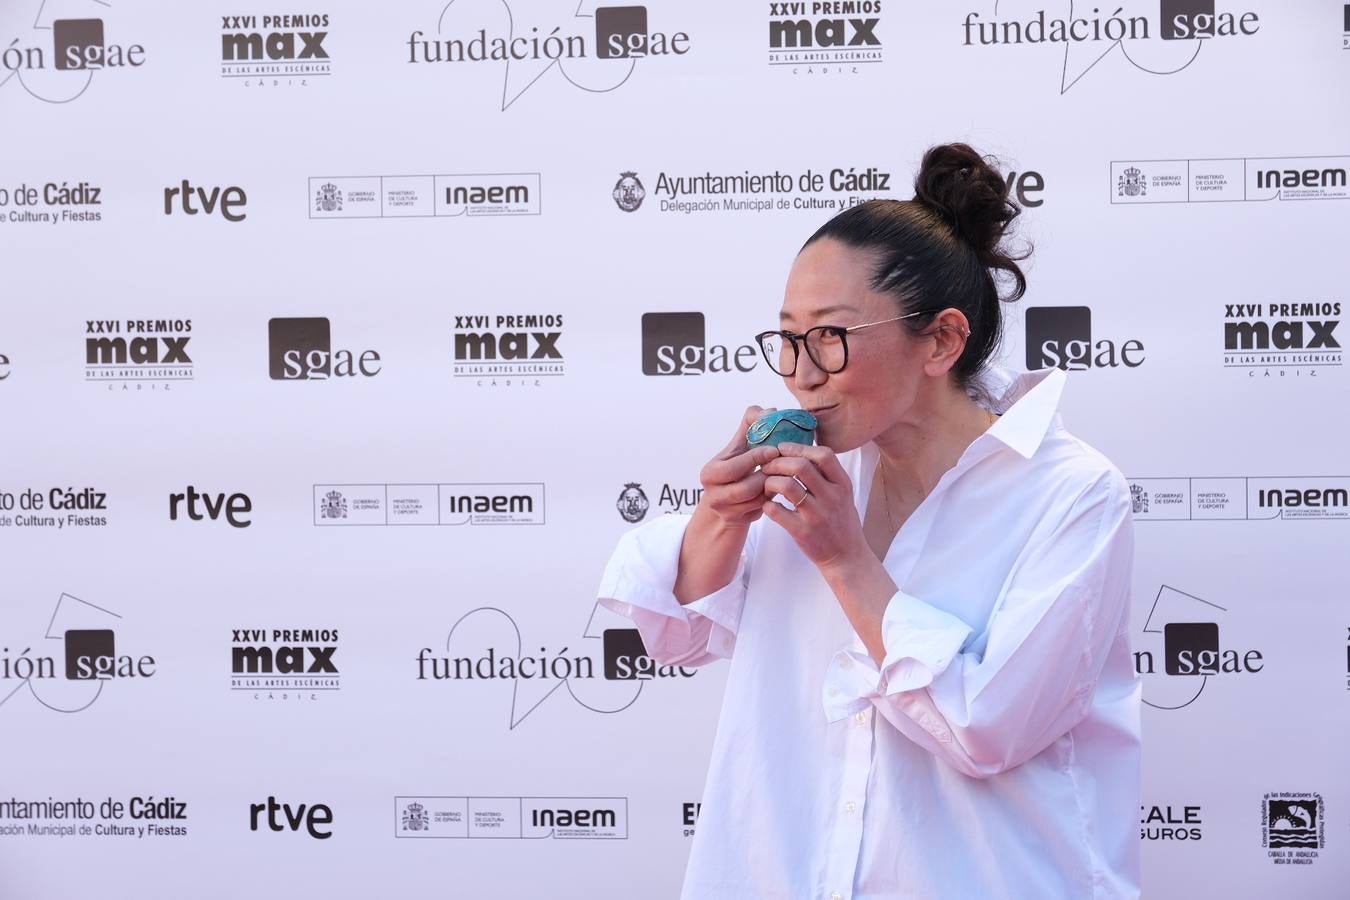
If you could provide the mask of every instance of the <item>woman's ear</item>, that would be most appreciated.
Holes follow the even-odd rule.
[[[970,331],[966,317],[960,310],[949,308],[939,313],[925,330],[924,335],[933,338],[934,342],[930,353],[925,363],[925,373],[935,377],[944,375],[954,367],[964,351]]]

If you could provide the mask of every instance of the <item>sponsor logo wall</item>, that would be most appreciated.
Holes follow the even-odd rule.
[[[1019,215],[1013,250],[1031,249],[1026,298],[1006,309],[999,364],[1015,373],[1066,374],[1062,422],[1126,473],[1137,537],[1130,640],[1147,753],[1137,811],[1145,897],[1341,896],[1350,880],[1350,652],[1344,555],[1350,541],[1344,247],[1350,229],[1349,4],[1134,0],[1109,6],[839,0],[745,5],[427,2],[181,10],[157,0],[23,0],[0,7],[0,119],[9,138],[0,194],[0,713],[7,736],[0,800],[0,893],[7,897],[232,897],[258,888],[220,859],[267,868],[266,894],[294,896],[676,897],[694,838],[728,662],[698,668],[653,660],[632,622],[596,605],[595,590],[613,547],[626,532],[698,508],[701,472],[749,405],[797,406],[753,339],[776,323],[796,253],[829,217],[874,199],[907,200],[925,147],[959,139],[997,157]]]

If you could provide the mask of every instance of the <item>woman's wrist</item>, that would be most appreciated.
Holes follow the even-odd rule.
[[[875,572],[868,573],[869,569],[880,569],[884,574],[884,568],[861,536],[856,544],[830,561],[820,564],[818,568],[827,584],[839,595],[841,591],[847,591],[861,581],[874,581]],[[874,577],[867,578],[869,573]]]

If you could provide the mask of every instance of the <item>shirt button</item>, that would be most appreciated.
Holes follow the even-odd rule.
[[[845,804],[845,808],[847,812],[851,814],[856,811],[856,802],[850,801]]]
[[[864,712],[860,712],[856,714],[855,718],[858,724],[862,725],[867,723],[867,714]]]
[[[835,686],[830,686],[827,691],[828,695],[833,697],[838,695],[838,690]]]
[[[830,900],[843,900],[842,895],[837,891],[830,894]]]
[[[840,660],[839,664],[841,668],[847,669],[851,668],[853,662],[850,656],[844,655]]]

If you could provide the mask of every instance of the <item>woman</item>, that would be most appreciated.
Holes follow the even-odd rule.
[[[1127,638],[1133,541],[1128,487],[1111,462],[1064,430],[1056,411],[1065,376],[1061,370],[1022,376],[994,401],[983,369],[1001,332],[1000,279],[1020,298],[1026,279],[1000,242],[1017,213],[1001,174],[966,145],[952,144],[927,151],[911,201],[872,201],[838,214],[806,242],[789,274],[779,331],[760,334],[761,349],[800,405],[818,416],[817,444],[747,448],[744,431],[764,410],[750,407],[729,445],[702,469],[703,496],[692,516],[665,516],[625,535],[604,574],[600,602],[633,620],[658,661],[688,666],[731,657],[727,688],[684,888],[685,898],[911,898],[1041,900],[1138,897],[1139,691]]]

